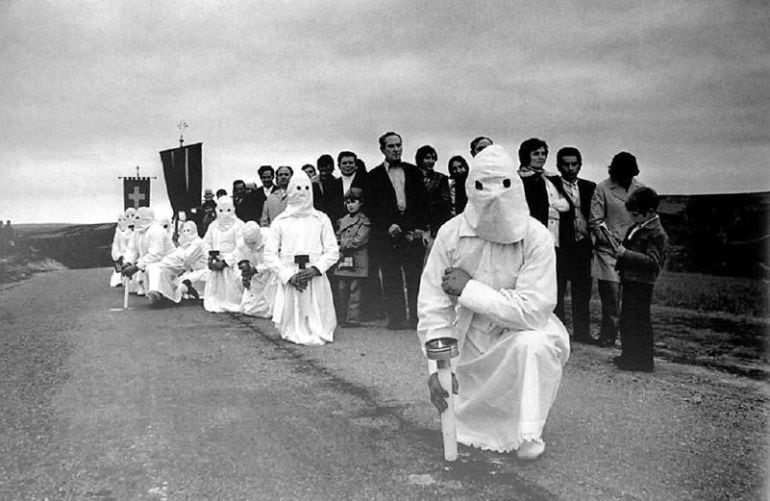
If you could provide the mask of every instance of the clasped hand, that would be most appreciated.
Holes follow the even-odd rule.
[[[442,282],[441,284],[442,288],[447,294],[457,296],[461,295],[467,283],[472,277],[465,271],[460,268],[449,267],[445,269],[442,278]]]
[[[433,372],[428,379],[428,386],[430,394],[430,400],[440,413],[443,413],[448,407],[446,400],[449,396],[448,391],[442,387],[438,378],[438,372]],[[452,394],[458,394],[459,384],[453,371],[452,376]]]
[[[139,269],[136,265],[128,263],[129,264],[127,264],[123,266],[121,271],[122,275],[129,278],[139,271]]]
[[[310,267],[310,268],[299,271],[295,274],[289,279],[289,284],[291,285],[301,292],[305,290],[310,280],[316,276],[320,276],[320,272],[314,267]]]

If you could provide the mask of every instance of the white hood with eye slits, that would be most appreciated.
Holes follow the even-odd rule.
[[[217,199],[217,203],[216,212],[217,216],[214,223],[218,229],[225,231],[231,228],[235,223],[237,219],[233,202],[230,198],[225,196]]]
[[[466,222],[480,238],[492,242],[506,244],[514,243],[523,239],[530,217],[523,185],[517,172],[514,160],[500,145],[489,145],[471,161],[469,173],[465,183],[468,202],[463,215]]]
[[[312,183],[304,171],[300,170],[292,175],[287,188],[287,204],[286,209],[275,219],[289,217],[303,217],[315,215],[316,212],[313,206],[313,196]]]

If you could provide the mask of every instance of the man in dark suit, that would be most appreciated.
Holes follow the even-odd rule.
[[[268,195],[277,189],[273,182],[275,174],[273,167],[269,165],[264,165],[259,167],[258,172],[262,185],[262,187],[256,189],[254,196],[255,202],[254,202],[257,219],[255,220],[258,222],[260,221],[264,205]]]
[[[387,132],[379,138],[380,149],[384,156],[384,162],[369,172],[370,193],[365,203],[372,225],[371,248],[381,273],[385,307],[388,317],[388,329],[395,330],[417,327],[417,296],[425,246],[428,240],[427,199],[422,175],[416,166],[401,161],[402,149],[402,137],[394,132]],[[408,318],[405,308],[404,284],[407,290]]]
[[[362,189],[364,200],[364,205],[362,209],[364,213],[368,214],[367,205],[366,201],[369,195],[369,189],[368,176],[366,172],[358,172],[357,167],[357,155],[351,151],[343,151],[338,154],[337,163],[341,173],[341,177],[335,177],[332,182],[327,184],[327,192],[324,198],[324,205],[327,212],[335,225],[337,220],[346,214],[346,209],[344,203],[344,195],[351,187],[356,187]]]
[[[593,248],[588,225],[590,210],[590,204],[596,185],[595,183],[578,177],[582,164],[582,155],[576,147],[563,147],[557,153],[557,165],[560,175],[549,178],[570,204],[570,210],[559,214],[559,244],[556,250],[557,258],[557,306],[554,313],[565,322],[564,299],[567,283],[571,282],[571,290],[573,341],[587,343],[594,343],[590,331],[590,301],[592,284],[591,271],[591,263]]]
[[[336,220],[344,214],[337,216],[337,212],[334,209],[335,205],[338,200],[342,203],[343,194],[338,192],[337,185],[339,180],[334,175],[334,160],[332,156],[328,154],[323,154],[317,160],[318,177],[317,182],[313,183],[314,203],[314,208],[328,215],[336,231]]]

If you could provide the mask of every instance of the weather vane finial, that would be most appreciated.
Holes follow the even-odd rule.
[[[180,139],[179,137],[180,147],[184,146],[183,145],[184,140],[183,133],[184,135],[184,130],[189,126],[187,122],[183,120],[183,121],[179,122],[177,126],[177,127],[180,131]]]

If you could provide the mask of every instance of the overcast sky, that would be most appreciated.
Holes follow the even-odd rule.
[[[515,155],[521,140],[534,136],[546,140],[552,153],[545,168],[555,170],[555,151],[563,145],[576,145],[584,154],[583,177],[601,181],[612,156],[623,149],[636,154],[641,168],[640,180],[667,195],[770,190],[767,160],[770,156],[770,36],[770,10],[765,1],[510,1],[286,1],[222,2],[25,0],[0,2],[0,111],[0,218],[20,222],[113,222],[122,208],[121,175],[155,175],[152,193],[155,209],[170,214],[158,151],[178,145],[178,122],[187,120],[186,143],[204,143],[204,187],[231,189],[232,179],[258,180],[256,167],[264,163],[300,166],[325,153],[354,150],[373,168],[381,160],[376,137],[392,129],[403,134],[405,160],[413,161],[415,148],[430,143],[439,151],[439,170],[445,171],[449,156],[467,153],[471,138],[487,134]]]

